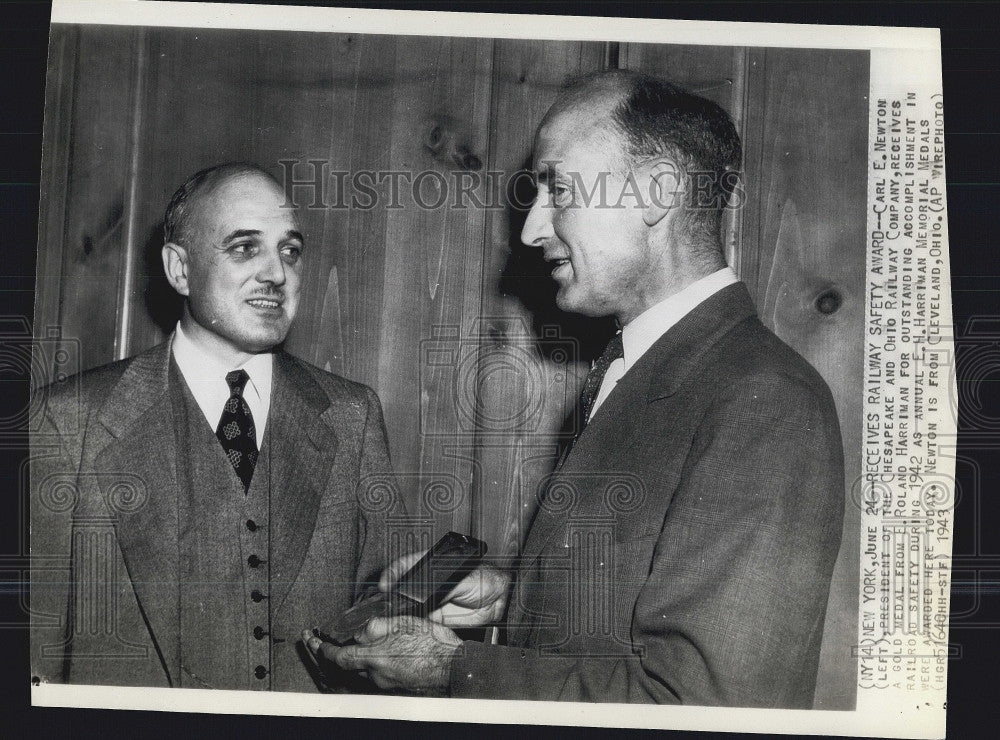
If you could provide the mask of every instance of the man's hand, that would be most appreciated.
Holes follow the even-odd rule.
[[[428,619],[455,629],[480,627],[498,621],[503,614],[510,582],[510,575],[489,565],[481,565],[461,581],[446,598],[442,605],[428,615]],[[428,551],[424,550],[401,557],[385,568],[380,578],[379,589],[385,593],[389,592],[397,580],[411,568]]]
[[[364,673],[381,689],[399,689],[422,694],[444,694],[448,686],[452,658],[463,642],[451,630],[439,624],[414,617],[374,618],[354,636],[358,644],[341,647],[321,640],[308,631],[303,633],[302,639],[322,670],[324,663],[334,663],[341,668]]]

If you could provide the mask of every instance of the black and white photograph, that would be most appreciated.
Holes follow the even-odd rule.
[[[954,454],[937,444],[955,430],[939,47],[932,30],[577,19],[559,28],[528,17],[204,4],[181,20],[169,3],[55,3],[49,43],[33,332],[30,487],[30,657],[33,700],[41,705],[310,714],[500,722],[943,737]]]

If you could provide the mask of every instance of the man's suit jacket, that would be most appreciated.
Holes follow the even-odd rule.
[[[167,343],[140,355],[83,373],[79,382],[42,390],[36,403],[45,417],[32,438],[31,492],[31,605],[33,674],[46,681],[117,685],[170,686],[179,684],[178,507],[178,467],[185,464],[176,451],[167,380],[171,360]],[[378,574],[385,559],[385,517],[393,502],[379,495],[385,486],[359,487],[390,471],[385,430],[379,401],[373,391],[279,352],[275,355],[272,396],[268,424],[271,463],[269,615],[273,646],[269,682],[272,689],[312,691],[316,688],[299,655],[298,636],[303,628],[320,626],[350,604],[361,580]]]
[[[526,541],[508,609],[508,646],[492,646],[467,642],[451,667],[451,696],[811,708],[830,580],[841,537],[844,497],[842,448],[836,412],[828,387],[812,367],[762,325],[741,282],[713,295],[668,331],[620,380],[549,481]]]

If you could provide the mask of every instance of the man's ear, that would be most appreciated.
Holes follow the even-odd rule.
[[[649,184],[648,201],[643,213],[643,220],[646,225],[652,227],[658,224],[672,211],[679,209],[682,204],[684,195],[684,174],[673,160],[664,158],[653,161],[648,167],[650,179]]]
[[[182,296],[188,296],[189,292],[188,278],[189,256],[188,251],[182,246],[173,242],[168,242],[163,247],[161,252],[165,274],[170,285]]]

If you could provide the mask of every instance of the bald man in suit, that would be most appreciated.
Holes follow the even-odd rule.
[[[167,279],[184,300],[183,315],[168,341],[132,358],[87,371],[77,381],[40,391],[41,426],[32,439],[32,672],[41,681],[141,686],[316,691],[297,636],[300,623],[325,620],[349,606],[362,583],[384,565],[386,501],[375,500],[363,483],[390,471],[380,402],[372,390],[307,364],[279,349],[296,314],[303,272],[310,259],[294,209],[284,207],[284,190],[267,172],[251,164],[229,163],[198,172],[177,190],[166,212],[163,258]]]
[[[565,89],[539,125],[534,153],[538,192],[520,237],[526,245],[540,249],[551,267],[559,308],[591,316],[615,316],[620,329],[588,376],[580,403],[584,427],[548,481],[513,572],[482,567],[452,594],[450,605],[427,619],[375,619],[359,636],[359,644],[340,647],[311,638],[308,647],[329,664],[366,672],[381,686],[464,697],[811,708],[829,588],[840,542],[844,501],[843,456],[834,399],[819,373],[759,321],[746,288],[724,261],[721,233],[722,212],[736,189],[741,146],[734,125],[717,105],[647,75],[617,70],[586,77]],[[462,642],[450,627],[488,624],[504,613],[507,645]]]

